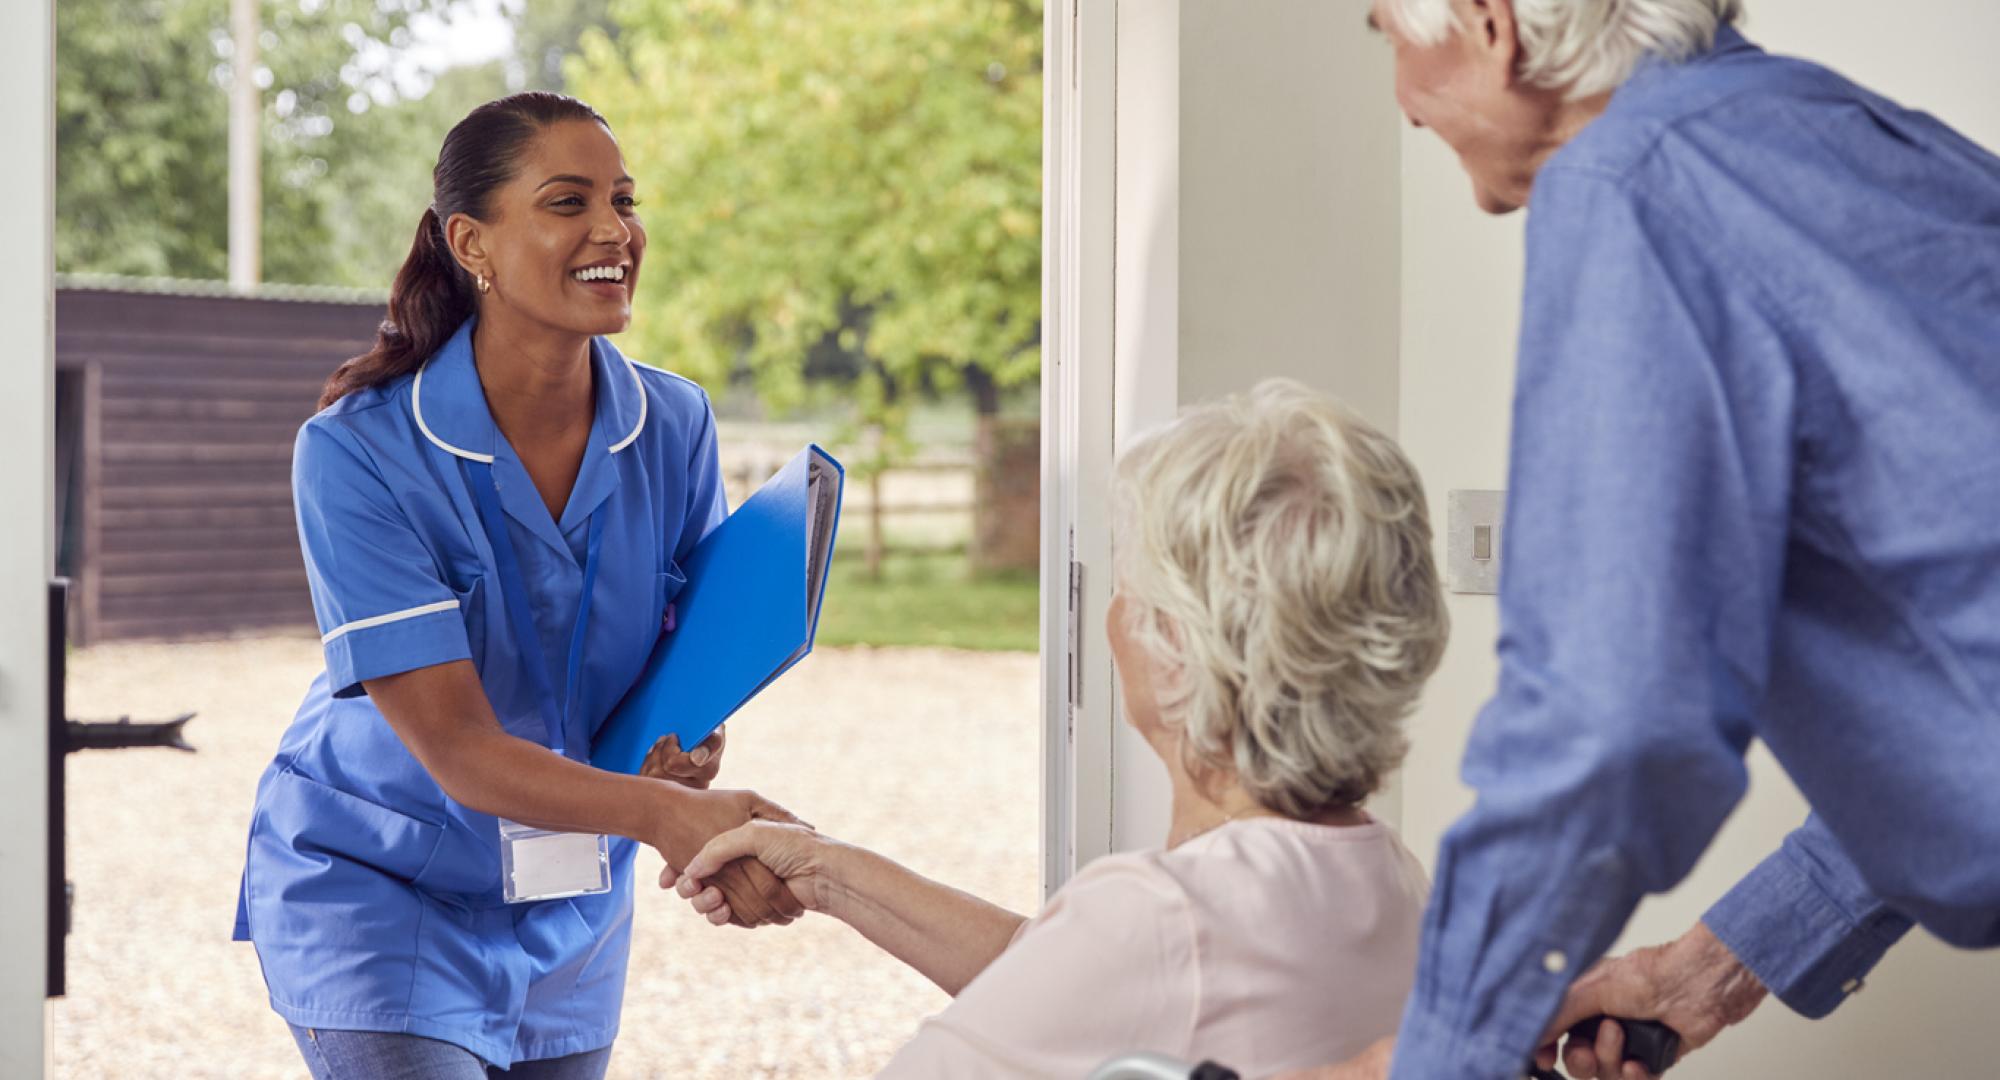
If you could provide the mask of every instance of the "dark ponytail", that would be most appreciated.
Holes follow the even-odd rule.
[[[528,92],[493,101],[476,108],[447,133],[435,168],[433,201],[421,218],[412,247],[393,284],[385,321],[380,325],[375,345],[366,353],[342,363],[325,384],[318,406],[323,409],[349,394],[413,372],[448,341],[478,307],[472,279],[451,254],[444,232],[444,222],[458,212],[486,221],[493,192],[516,176],[517,162],[529,141],[543,128],[562,121],[606,122],[589,105],[561,94]]]

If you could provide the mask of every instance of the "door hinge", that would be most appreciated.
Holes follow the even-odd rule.
[[[1069,718],[1073,727],[1075,713],[1081,703],[1082,683],[1082,668],[1080,654],[1082,633],[1083,581],[1084,567],[1072,557],[1068,565],[1068,597],[1066,646],[1068,678],[1067,702]]]

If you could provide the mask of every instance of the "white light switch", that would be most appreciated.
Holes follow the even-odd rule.
[[[1447,495],[1446,560],[1446,585],[1451,592],[1473,594],[1493,594],[1497,592],[1505,493],[1501,491],[1453,490]]]

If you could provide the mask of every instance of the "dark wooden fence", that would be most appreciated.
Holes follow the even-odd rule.
[[[311,630],[314,624],[297,537],[290,488],[290,461],[296,430],[313,412],[322,383],[341,360],[365,350],[383,313],[383,297],[345,290],[268,287],[240,296],[219,283],[61,277],[56,299],[58,573],[72,578],[70,640],[80,644],[112,640],[204,637],[274,629]],[[882,550],[881,516],[966,519],[967,525],[943,530],[950,545],[997,551],[972,504],[984,500],[990,516],[1024,529],[1026,559],[1034,558],[1038,443],[1029,428],[1023,457],[1008,464],[1028,485],[1010,502],[985,482],[956,485],[944,497],[886,498],[878,515],[869,512],[870,484],[849,489],[851,551]],[[745,466],[738,446],[730,478],[739,498],[776,465]],[[972,471],[972,462],[913,463],[895,471],[943,475]],[[785,442],[779,465],[798,443]]]
[[[340,361],[365,349],[384,311],[380,298],[337,291],[267,288],[243,297],[211,283],[144,283],[66,278],[59,283],[56,306],[59,571],[74,578],[72,628],[75,642],[209,636],[250,630],[314,626],[290,495],[290,459],[296,431],[313,411],[322,382]]]

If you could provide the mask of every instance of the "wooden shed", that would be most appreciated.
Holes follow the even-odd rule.
[[[219,283],[62,276],[56,296],[58,572],[73,578],[71,640],[170,639],[314,626],[290,494],[290,459],[297,429],[313,412],[321,385],[340,361],[366,350],[385,311],[383,295],[338,289],[267,287],[242,295]]]

